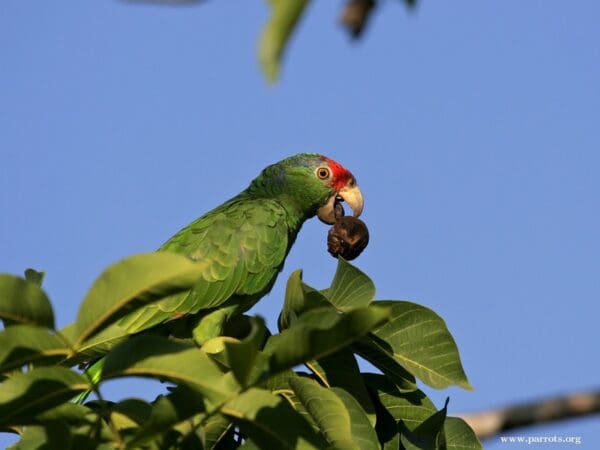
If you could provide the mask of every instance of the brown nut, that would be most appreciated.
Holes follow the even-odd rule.
[[[341,256],[347,260],[352,260],[359,256],[368,244],[369,238],[369,233],[366,224],[360,219],[350,216],[345,216],[337,219],[335,223],[329,230],[327,240],[329,253],[334,257]]]

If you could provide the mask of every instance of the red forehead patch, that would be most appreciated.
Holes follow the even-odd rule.
[[[322,156],[322,158],[328,165],[332,173],[332,180],[331,184],[334,189],[338,191],[346,185],[348,181],[354,178],[351,172],[349,171],[339,163],[329,158]]]

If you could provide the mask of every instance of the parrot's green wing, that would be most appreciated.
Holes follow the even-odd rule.
[[[294,237],[289,235],[286,212],[278,202],[266,199],[245,199],[232,199],[184,228],[161,247],[159,251],[170,251],[185,254],[204,266],[201,277],[191,292],[172,296],[141,309],[123,318],[118,324],[130,333],[136,333],[161,323],[206,309],[217,307],[232,297],[261,296],[268,292],[281,268]]]

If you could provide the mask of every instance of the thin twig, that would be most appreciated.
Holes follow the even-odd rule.
[[[505,431],[535,425],[600,413],[600,390],[560,396],[506,407],[499,409],[460,415],[471,427],[479,438],[484,439],[491,437]]]

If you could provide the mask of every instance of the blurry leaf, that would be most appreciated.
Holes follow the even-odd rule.
[[[213,414],[207,419],[202,428],[203,428],[206,448],[211,449],[224,437],[232,425],[231,419],[220,414]]]
[[[259,349],[263,347],[267,334],[267,330],[263,319],[256,317],[251,320],[251,329],[249,335],[241,341],[236,342],[226,341],[224,344],[229,366],[237,381],[243,388],[247,385],[250,373],[259,366],[266,366],[266,359],[260,354]]]
[[[114,323],[95,334],[78,346],[77,353],[70,358],[69,362],[73,364],[80,362],[88,361],[105,355],[113,348],[131,334],[116,323]],[[60,330],[60,334],[70,342],[74,342],[77,338],[78,332],[76,323],[73,323]]]
[[[115,435],[106,422],[100,419],[100,414],[87,406],[66,402],[44,412],[35,417],[35,422],[47,426],[57,423],[61,423],[69,425],[74,450],[80,450],[85,448],[96,449],[100,442],[109,442],[115,439]]]
[[[46,449],[58,449],[69,450],[73,449],[73,438],[68,425],[61,422],[56,422],[45,426],[28,426],[25,430],[19,441],[15,445],[8,448],[10,450],[23,450]]]
[[[328,300],[338,308],[344,310],[351,308],[369,305],[373,299],[375,294],[375,287],[371,279],[365,274],[357,268],[342,258],[338,256],[338,266],[334,278],[330,287],[322,292]]]
[[[472,389],[462,367],[457,347],[442,318],[428,308],[407,301],[377,301],[377,305],[391,307],[391,319],[373,332],[376,338],[376,344],[412,374],[430,386],[436,388],[445,388],[453,384],[468,389]]]
[[[325,449],[328,445],[321,436],[313,430],[309,424],[283,399],[267,391],[255,388],[251,388],[233,400],[229,402],[221,409],[222,413],[230,418],[239,425],[244,435],[248,436],[259,448],[270,449]]]
[[[444,425],[444,432],[447,449],[458,450],[481,450],[482,446],[475,433],[463,419],[456,417],[446,417]]]
[[[332,306],[328,299],[320,292],[302,282],[302,270],[297,270],[291,274],[287,281],[284,305],[280,314],[278,322],[279,331],[289,328],[298,318],[301,314],[311,309],[319,307],[327,307]]]
[[[276,81],[279,75],[281,59],[287,43],[301,16],[305,8],[308,4],[308,0],[296,0],[292,1],[282,0],[270,0],[271,15],[263,31],[259,46],[259,58],[261,65],[263,71],[270,82]]]
[[[67,401],[75,395],[90,388],[85,377],[64,367],[40,367],[25,373],[18,373],[3,381],[0,385],[0,425],[20,425],[33,423],[33,418],[37,415]]]
[[[342,314],[330,308],[316,308],[304,313],[292,327],[280,333],[269,338],[263,352],[269,355],[271,373],[278,372],[313,359],[318,359],[345,347],[385,321],[389,314],[386,308],[371,306],[364,308],[358,308]]]
[[[43,360],[47,362],[58,361],[62,359],[70,353],[69,349],[65,347],[65,343],[55,334],[46,328],[28,325],[14,325],[0,332],[0,373],[15,369],[27,364],[37,362]]]
[[[295,270],[290,276],[287,281],[283,307],[278,320],[279,331],[283,330],[289,327],[297,318],[300,312],[304,309],[305,297],[302,287],[302,270]]]
[[[184,385],[181,385],[172,390],[170,394],[158,397],[152,406],[147,418],[128,443],[128,448],[138,448],[149,441],[158,437],[181,422],[189,420],[195,416],[205,411],[205,402],[203,397],[199,393]]]
[[[54,316],[49,299],[39,286],[34,283],[15,276],[4,274],[0,274],[0,319],[4,320],[5,326],[16,324],[23,324],[36,325],[48,328],[54,328]]]
[[[145,401],[140,399],[131,398],[120,401],[110,407],[110,418],[115,428],[119,430],[130,428],[136,428],[146,422],[150,416],[152,409],[152,405]]]
[[[144,305],[178,292],[189,290],[195,283],[201,275],[204,265],[200,263],[195,263],[185,256],[167,252],[157,252],[132,256],[114,264],[104,271],[94,283],[86,295],[80,307],[77,318],[76,325],[78,335],[75,346],[80,346],[84,341],[127,314]]]
[[[366,415],[355,400],[343,390],[325,388],[309,378],[296,377],[289,380],[290,384],[297,397],[310,414],[327,440],[334,448],[363,450],[379,448],[375,432],[370,424]]]
[[[316,361],[311,361],[306,364],[321,381],[328,387],[336,387],[344,389],[354,397],[365,411],[369,419],[370,423],[374,426],[376,421],[375,410],[365,386],[363,380],[360,369],[352,351],[348,347],[341,350]]]
[[[162,337],[149,335],[134,337],[119,345],[107,355],[102,378],[110,378],[124,376],[141,376],[169,380],[176,383],[183,383],[201,393],[210,404],[222,402],[236,392],[236,387],[231,378],[223,374],[216,363],[207,355],[196,347],[174,342]]]
[[[41,287],[45,274],[44,272],[39,272],[31,268],[29,268],[25,270],[24,275],[26,280],[35,284],[39,287]]]

